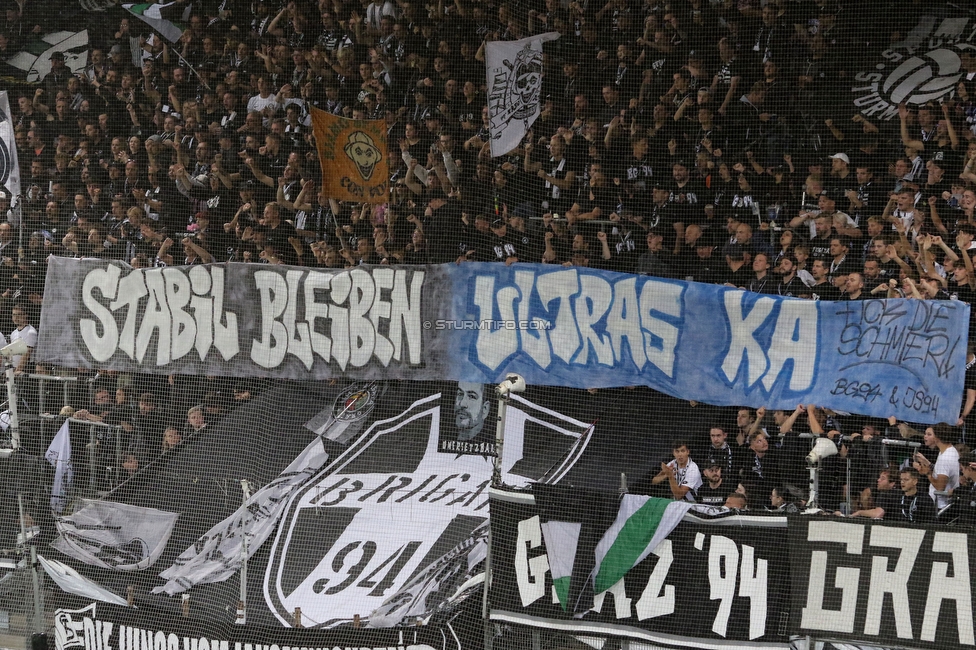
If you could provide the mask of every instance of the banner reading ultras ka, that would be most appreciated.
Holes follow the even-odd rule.
[[[235,264],[142,270],[96,261],[52,259],[49,266],[38,354],[40,362],[145,372],[324,379],[339,376],[369,379],[454,380],[496,384],[509,372],[519,372],[532,384],[590,388],[644,384],[676,397],[726,405],[746,405],[793,409],[797,403],[814,403],[839,410],[922,422],[955,421],[960,410],[970,307],[961,301],[870,300],[832,303],[766,296],[723,287],[585,269],[532,265],[467,264],[420,267],[361,267],[349,270]]]
[[[822,638],[845,639],[873,645],[924,648],[971,648],[976,645],[973,612],[973,560],[975,551],[973,535],[962,529],[934,527],[928,528],[824,519],[792,518],[789,526],[792,573],[793,601],[791,620],[798,634]]]

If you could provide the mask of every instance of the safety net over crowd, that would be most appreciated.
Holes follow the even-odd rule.
[[[970,342],[976,284],[976,12],[962,2],[806,0],[375,0],[196,0],[123,4],[108,0],[3,0],[0,22],[0,344],[6,398],[0,408],[0,647],[63,650],[650,650],[654,648],[962,648],[975,646],[976,355]]]

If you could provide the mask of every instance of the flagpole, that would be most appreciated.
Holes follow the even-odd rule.
[[[36,545],[30,545],[30,565],[33,595],[33,603],[34,615],[32,623],[32,635],[43,633],[44,629],[43,612],[43,607],[40,576],[38,572],[37,550]],[[18,492],[18,508],[19,512],[22,544],[26,545],[28,541],[27,527],[25,523],[25,514],[22,493]]]
[[[17,410],[17,401],[18,399],[15,378],[15,370],[12,361],[12,356],[27,353],[19,349],[14,349],[21,347],[14,344],[10,344],[0,350],[0,357],[2,357],[5,377],[8,401],[9,423],[9,427],[11,438],[11,446],[14,451],[20,448],[19,420]]]
[[[247,589],[248,575],[247,571],[248,557],[248,539],[250,535],[244,531],[241,541],[241,568],[239,574],[239,599],[237,615],[235,620],[235,624],[243,625],[246,624],[247,601]],[[242,506],[246,505],[247,501],[251,498],[251,492],[249,483],[247,479],[241,479],[240,482],[242,490]]]
[[[519,374],[507,374],[506,380],[497,386],[495,390],[498,397],[497,404],[495,444],[495,453],[491,478],[490,489],[495,489],[501,487],[502,452],[504,439],[508,400],[511,394],[524,392],[526,387],[525,380]],[[493,638],[489,617],[489,594],[492,566],[492,528],[489,514],[489,522],[485,563],[482,611],[484,626],[484,650],[492,650]]]
[[[178,51],[174,43],[174,47],[170,50],[176,54],[179,59],[183,62],[204,86],[207,90],[212,91],[212,89],[207,83],[182,55]]]

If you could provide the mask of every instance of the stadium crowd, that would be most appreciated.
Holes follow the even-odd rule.
[[[24,195],[0,197],[3,298],[10,305],[19,298],[36,323],[49,255],[122,260],[139,267],[236,261],[341,268],[364,264],[499,262],[582,266],[728,285],[761,293],[827,300],[899,297],[973,302],[976,288],[971,251],[976,247],[976,50],[961,49],[962,79],[944,101],[900,106],[891,121],[860,113],[850,98],[850,80],[872,55],[907,35],[927,6],[911,1],[838,3],[834,0],[528,0],[496,1],[338,0],[177,0],[171,18],[185,18],[183,35],[173,44],[123,11],[87,14],[92,22],[112,17],[110,28],[92,26],[88,65],[73,74],[55,52],[50,73],[11,107]],[[385,120],[391,158],[390,202],[380,205],[337,202],[320,192],[322,173],[310,127],[310,107],[351,118]],[[545,45],[540,116],[519,146],[500,158],[490,157],[485,58],[485,43],[553,31],[561,36]],[[783,496],[783,483],[802,483],[802,456],[791,472],[764,469],[764,413],[745,411],[714,447],[690,445],[705,474],[762,493],[755,506]],[[803,406],[795,414],[777,412],[771,456],[796,457],[783,443],[797,420],[815,435],[842,430],[831,414]],[[866,464],[855,472],[858,490],[875,485],[883,423],[872,423],[841,445]],[[43,19],[9,0],[0,29],[0,50],[8,51],[43,28]],[[957,443],[976,402],[976,371],[967,370],[966,399],[958,422],[919,437]],[[120,397],[135,419],[146,419],[172,385]],[[936,455],[904,462],[931,477]],[[91,404],[76,404],[83,417],[106,417]],[[823,498],[840,502],[840,477]],[[115,384],[101,390],[108,406]]]

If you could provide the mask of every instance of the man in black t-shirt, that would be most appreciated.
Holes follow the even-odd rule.
[[[840,299],[840,292],[833,284],[831,279],[828,274],[829,269],[825,260],[821,259],[817,259],[813,261],[811,268],[811,274],[815,280],[815,284],[809,287],[809,291],[815,300],[833,301]]]
[[[976,431],[976,354],[974,354],[974,343],[971,341],[967,347],[967,353],[964,380],[963,406],[959,417],[957,421],[957,426],[965,426],[964,432],[969,432],[970,442],[975,437],[972,432]]]
[[[901,488],[903,493],[901,498],[893,513],[885,512],[885,519],[888,520],[921,524],[935,524],[937,514],[934,501],[926,491],[918,491],[918,484],[921,475],[913,468],[906,468],[901,470],[900,475]]]
[[[454,262],[468,251],[461,249],[462,241],[464,237],[460,203],[441,194],[430,199],[423,221],[423,228],[427,241],[429,253],[429,263],[433,264],[450,263]]]
[[[672,203],[670,190],[667,183],[660,180],[652,184],[652,202],[646,209],[648,214],[644,224],[648,230],[661,235],[664,239],[664,245],[667,250],[673,250],[676,236],[674,225],[676,221],[675,207]]]
[[[674,209],[676,222],[683,223],[686,227],[691,224],[701,224],[706,218],[704,210],[705,205],[709,203],[708,191],[702,181],[690,177],[688,164],[683,161],[679,161],[672,164],[672,173],[673,183],[670,188],[670,201]]]
[[[956,524],[961,530],[971,530],[976,524],[976,456],[971,452],[961,454],[959,461],[960,469],[960,476],[965,478],[965,485],[961,485],[953,493],[955,504],[953,511],[959,515]]]
[[[720,506],[724,504],[729,492],[733,490],[723,480],[723,472],[722,465],[718,462],[707,462],[704,471],[705,482],[698,488],[697,495],[697,501],[705,505]]]
[[[502,262],[509,265],[520,261],[519,256],[521,246],[521,238],[516,236],[510,232],[507,225],[503,219],[495,219],[491,224],[491,229],[493,236],[489,241],[489,257],[492,257],[491,261]]]
[[[894,469],[885,468],[880,471],[876,483],[876,487],[870,490],[874,507],[869,509],[861,509],[850,514],[854,517],[866,517],[874,519],[882,519],[887,512],[889,517],[893,517],[893,513],[899,508],[902,495],[896,479],[897,475]]]
[[[607,242],[611,252],[612,260],[609,266],[613,269],[621,272],[632,273],[636,267],[638,258],[646,248],[645,242],[646,238],[645,234],[647,229],[640,215],[626,210],[622,215],[611,214],[610,219],[611,223],[607,235]]]
[[[886,281],[881,274],[881,262],[878,257],[871,255],[864,261],[861,275],[864,283],[864,291],[869,294],[882,283]]]
[[[695,282],[720,284],[726,281],[729,275],[729,270],[720,251],[716,253],[717,247],[713,238],[703,234],[695,244],[695,249],[693,255],[682,259],[678,276],[683,279],[690,279]]]
[[[626,157],[621,163],[614,180],[614,185],[618,185],[621,191],[621,198],[624,206],[635,211],[642,211],[647,210],[652,200],[650,193],[653,169],[648,150],[649,146],[648,138],[642,134],[637,134],[631,138],[631,155]],[[662,189],[667,189],[662,185]]]

